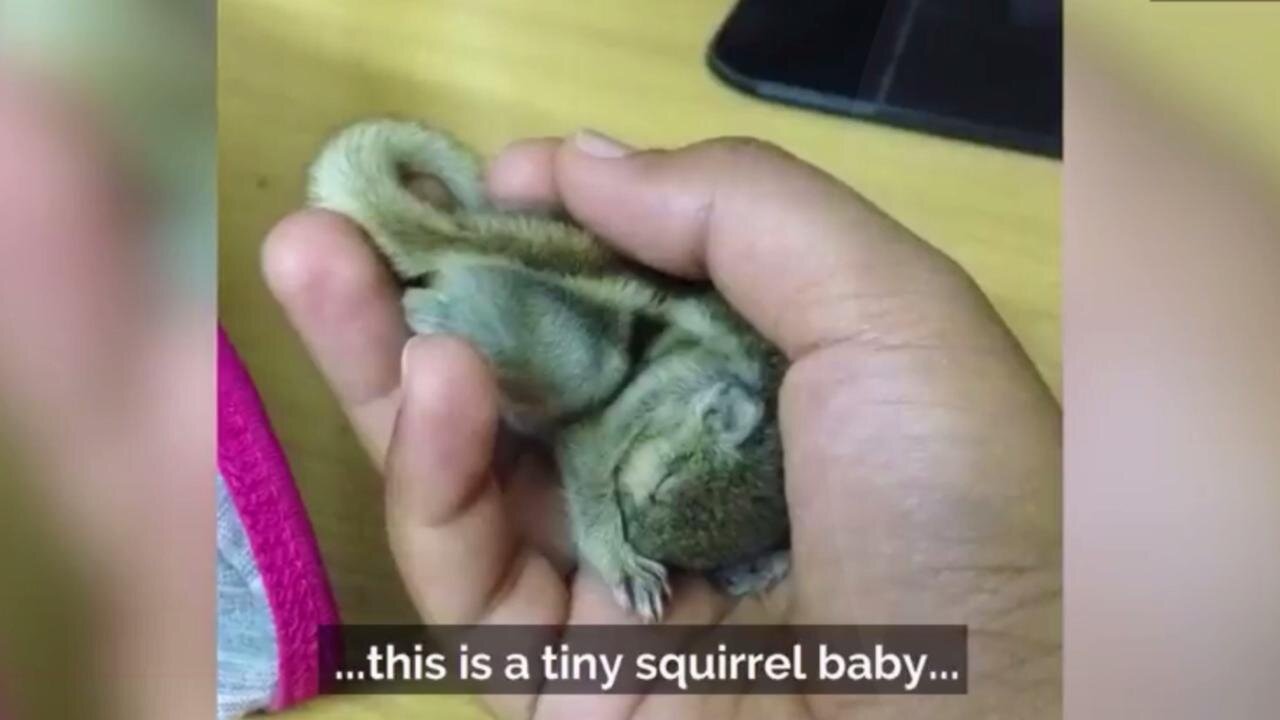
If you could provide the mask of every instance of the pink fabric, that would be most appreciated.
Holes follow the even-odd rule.
[[[276,629],[278,652],[278,683],[271,709],[282,709],[315,695],[318,690],[318,629],[323,624],[338,624],[338,613],[310,523],[281,448],[272,430],[256,389],[224,331],[218,327],[218,467],[243,524],[266,589]]]

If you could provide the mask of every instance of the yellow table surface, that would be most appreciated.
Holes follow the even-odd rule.
[[[729,0],[222,0],[219,19],[220,204],[220,316],[259,387],[309,508],[346,622],[411,622],[415,619],[396,578],[385,543],[378,482],[324,383],[264,287],[257,264],[260,241],[274,222],[301,204],[304,166],[328,133],[361,116],[392,114],[430,119],[489,153],[515,138],[597,128],[638,145],[675,145],[716,135],[750,135],[771,140],[838,176],[961,263],[977,279],[1055,390],[1059,387],[1059,226],[1060,162],[764,103],[723,86],[704,66],[705,45],[732,4]],[[470,698],[417,697],[321,698],[295,714],[313,718],[481,717],[483,713]]]

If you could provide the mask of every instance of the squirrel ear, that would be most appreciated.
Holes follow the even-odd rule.
[[[764,407],[761,399],[742,384],[734,381],[720,381],[703,391],[695,398],[694,405],[706,426],[721,437],[729,446],[735,446],[743,442],[758,426],[764,414]]]

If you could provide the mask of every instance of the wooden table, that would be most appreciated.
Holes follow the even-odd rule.
[[[255,377],[308,504],[346,622],[415,622],[390,560],[383,530],[378,482],[319,374],[263,285],[258,264],[259,243],[273,223],[302,203],[303,169],[327,133],[361,116],[391,114],[431,119],[488,153],[515,138],[597,128],[638,145],[676,145],[716,135],[750,135],[771,140],[838,176],[961,263],[986,291],[1055,391],[1060,387],[1059,310],[1060,163],[765,103],[730,90],[709,73],[702,60],[709,38],[731,6],[730,0],[601,0],[559,3],[552,0],[222,0],[219,29],[220,191],[220,317]],[[311,718],[483,717],[483,711],[469,698],[417,697],[325,698],[296,713]]]

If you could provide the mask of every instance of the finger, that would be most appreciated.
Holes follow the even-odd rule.
[[[395,428],[388,459],[387,519],[393,551],[414,603],[431,622],[445,624],[497,623],[510,624],[543,624],[563,622],[567,601],[565,587],[547,559],[517,541],[517,533],[506,513],[501,492],[490,471],[497,421],[496,388],[485,362],[465,343],[444,337],[418,337],[407,345],[404,356],[405,397]]]
[[[692,278],[707,277],[748,320],[794,359],[813,348],[848,339],[871,339],[881,343],[973,342],[970,330],[958,331],[947,321],[958,291],[973,295],[973,288],[952,263],[836,179],[772,146],[754,140],[722,139],[699,143],[679,150],[638,152],[588,131],[560,144],[553,163],[555,193],[572,216],[629,256],[669,273]]]
[[[500,207],[509,210],[553,210],[559,207],[553,172],[554,157],[562,140],[558,138],[537,138],[517,141],[507,146],[490,162],[485,175],[487,193],[493,202]]]
[[[661,636],[663,652],[679,652],[699,633],[722,620],[732,603],[712,588],[703,578],[691,576],[681,576],[673,579],[673,595],[662,622],[677,628],[668,630]],[[587,636],[580,642],[585,646],[598,646],[600,637],[591,634],[604,632],[596,626],[641,626],[643,621],[617,604],[611,591],[588,569],[583,569],[575,577],[568,623],[561,641],[575,647],[575,636]],[[648,702],[648,696],[640,694],[583,695],[546,695],[539,700],[537,718],[588,717],[603,720],[621,720],[633,717],[642,702]]]
[[[388,460],[387,519],[392,551],[414,605],[429,623],[440,625],[500,624],[557,627],[563,622],[568,600],[563,581],[548,560],[520,541],[491,470],[498,421],[496,386],[483,360],[465,343],[444,337],[421,337],[411,340],[404,350],[404,403],[397,418]],[[487,695],[484,699],[500,717],[525,718],[531,716],[536,698],[528,695]]]
[[[359,228],[339,215],[321,210],[306,210],[287,217],[270,232],[264,244],[262,259],[266,282],[329,383],[375,463],[383,464],[399,402],[400,356],[409,333],[403,321],[396,284],[373,250],[368,247]]]

